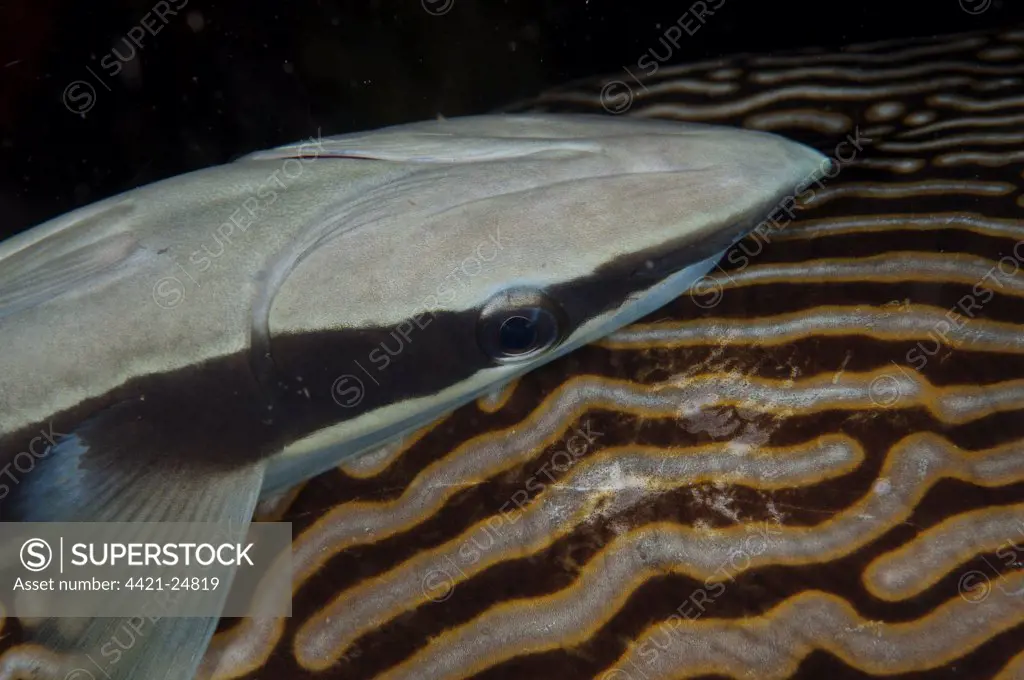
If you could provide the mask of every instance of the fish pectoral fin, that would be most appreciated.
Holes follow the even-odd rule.
[[[115,408],[84,424],[76,432],[61,439],[16,488],[4,504],[3,521],[48,522],[52,521],[218,523],[218,540],[244,542],[264,479],[262,462],[220,466],[216,464],[216,433],[201,451],[195,437],[188,441],[168,435],[167,428],[150,427],[133,409]],[[219,620],[215,617],[160,617],[161,606],[135,616],[96,618],[53,618],[21,620],[28,640],[46,649],[39,657],[40,678],[102,677],[111,680],[192,680]],[[222,611],[230,589],[231,577],[222,587],[203,593],[205,602],[213,602],[211,611]],[[127,542],[153,536],[153,529],[139,523],[138,531],[117,540]],[[234,567],[224,567],[233,578]],[[163,536],[152,540],[172,542]]]

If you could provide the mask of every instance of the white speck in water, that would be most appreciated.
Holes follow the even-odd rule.
[[[891,481],[887,478],[880,478],[875,482],[874,487],[874,492],[879,495],[884,495],[888,494],[891,490]]]
[[[201,12],[197,10],[195,10],[188,13],[186,20],[190,28],[197,33],[203,30],[205,24],[205,20]]]

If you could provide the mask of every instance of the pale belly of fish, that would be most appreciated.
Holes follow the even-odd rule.
[[[1024,678],[1024,181],[1024,29],[768,57],[748,56],[662,70],[641,82],[599,80],[546,94],[523,109],[620,113],[768,129],[810,144],[838,161],[832,175],[775,211],[775,219],[736,247],[692,293],[599,343],[574,352],[401,442],[318,477],[262,513],[294,523],[295,599],[292,619],[224,621],[204,661],[201,678],[585,678],[654,680],[709,676],[773,678],[952,677]],[[0,660],[11,671],[29,650],[14,646]]]

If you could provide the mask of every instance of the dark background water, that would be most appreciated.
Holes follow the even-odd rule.
[[[79,206],[157,179],[230,160],[249,151],[309,137],[321,129],[325,135],[432,117],[484,112],[572,79],[620,70],[635,63],[692,4],[609,0],[370,0],[298,2],[179,0],[24,0],[0,3],[0,238]],[[739,52],[767,52],[1008,26],[1024,21],[1024,0],[860,0],[855,2],[734,0],[707,0],[708,6],[720,6],[693,35],[683,35],[671,61],[684,62]]]

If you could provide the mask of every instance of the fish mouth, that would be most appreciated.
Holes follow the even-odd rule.
[[[745,212],[727,226],[713,225],[699,231],[669,241],[654,249],[629,255],[606,265],[595,272],[595,278],[607,285],[620,285],[626,293],[616,307],[610,307],[594,317],[595,323],[583,323],[567,341],[548,355],[552,359],[599,340],[609,334],[654,312],[689,292],[721,262],[733,247],[758,229],[806,187],[822,176],[827,170],[827,165],[819,162],[808,174],[794,181],[793,186],[782,188]],[[828,160],[813,150],[807,149],[809,159]],[[568,288],[560,294],[574,296],[575,291]]]
[[[822,159],[818,166],[803,177],[795,181],[791,188],[784,188],[753,207],[727,227],[714,227],[668,242],[653,252],[632,256],[637,263],[631,271],[630,278],[655,282],[667,279],[699,262],[711,259],[709,270],[735,245],[767,223],[774,215],[785,209],[791,217],[793,208],[797,206],[796,197],[810,185],[827,175],[830,164],[829,158],[813,152]],[[773,226],[777,230],[783,227]]]

